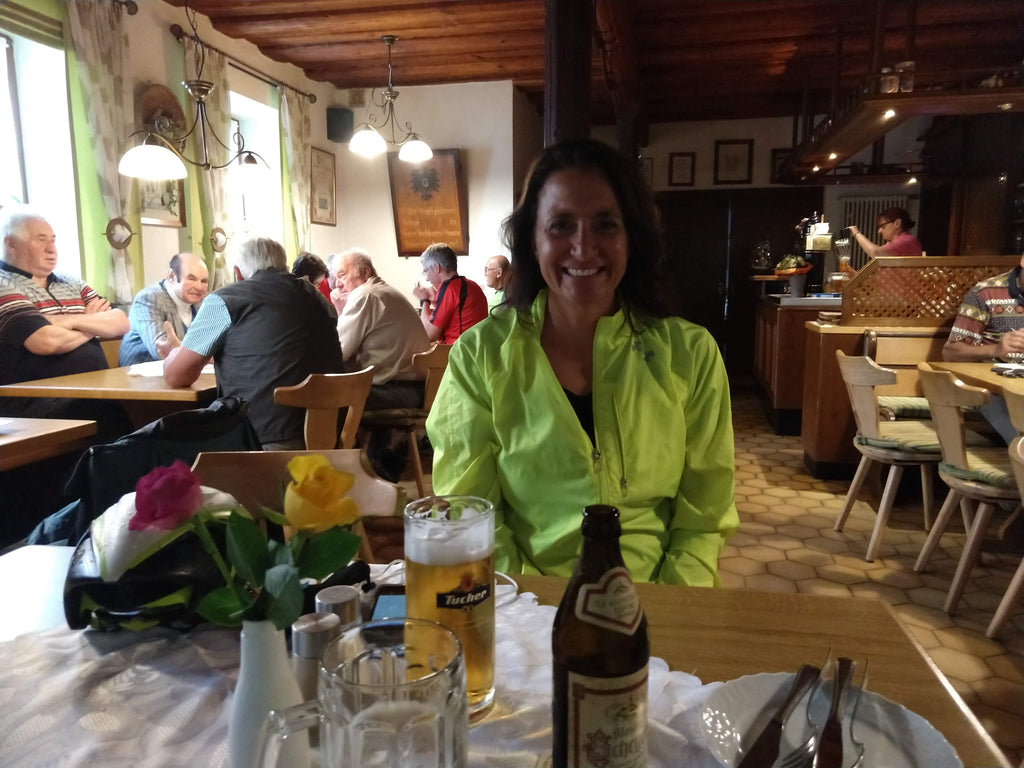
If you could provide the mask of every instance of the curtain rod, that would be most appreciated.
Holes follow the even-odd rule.
[[[200,44],[223,55],[228,60],[230,65],[272,86],[283,86],[307,98],[311,104],[316,103],[317,97],[316,93],[302,91],[275,79],[243,63],[233,56],[216,47],[199,40]],[[186,37],[192,37],[178,24],[170,25],[170,33],[180,42]]]

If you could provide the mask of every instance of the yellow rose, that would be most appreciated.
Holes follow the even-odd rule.
[[[354,483],[354,475],[334,469],[323,455],[309,455],[292,458],[287,465],[292,480],[285,489],[284,512],[290,524],[297,529],[320,533],[332,527],[349,525],[359,519],[360,512],[357,504],[345,495]]]

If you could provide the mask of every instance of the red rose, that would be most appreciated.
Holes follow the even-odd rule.
[[[128,524],[129,530],[173,530],[189,519],[202,506],[203,496],[199,479],[183,461],[177,461],[169,467],[158,467],[139,479],[136,485],[135,512]]]

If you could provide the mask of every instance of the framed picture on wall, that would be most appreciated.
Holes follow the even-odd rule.
[[[336,226],[337,221],[335,156],[330,152],[311,147],[311,162],[310,219],[312,223]]]
[[[677,187],[694,186],[695,172],[695,158],[696,154],[692,152],[669,153],[668,186]]]
[[[141,224],[180,228],[186,226],[184,187],[184,180],[143,180],[139,179],[139,192]]]
[[[715,146],[714,184],[749,184],[752,179],[752,170],[753,140],[717,140]]]
[[[779,148],[771,150],[770,182],[775,184],[786,183],[782,178],[782,170],[792,153],[792,148]]]
[[[468,221],[465,184],[459,149],[434,150],[432,158],[421,163],[412,164],[399,160],[395,152],[388,153],[388,166],[398,250],[400,256],[419,257],[429,244],[445,241],[458,255],[468,255]]]

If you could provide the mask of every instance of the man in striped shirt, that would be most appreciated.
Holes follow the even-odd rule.
[[[57,263],[57,251],[53,229],[42,215],[24,207],[15,207],[3,213],[0,234],[3,239],[4,255],[0,265],[0,383],[4,384],[107,368],[107,364],[98,339],[118,338],[129,330],[128,318],[122,310],[115,309],[83,281],[54,273]]]

